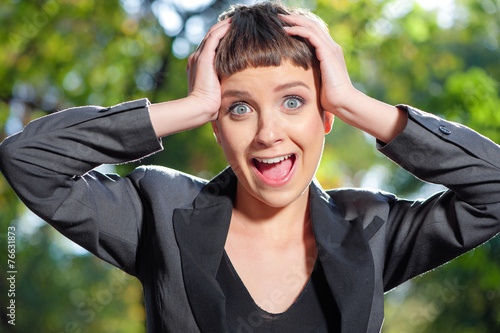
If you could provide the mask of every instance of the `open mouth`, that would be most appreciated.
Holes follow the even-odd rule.
[[[289,154],[281,156],[278,157],[265,159],[257,158],[252,158],[253,165],[254,165],[258,175],[267,183],[275,185],[282,183],[288,180],[290,175],[291,175],[296,158],[295,154]]]

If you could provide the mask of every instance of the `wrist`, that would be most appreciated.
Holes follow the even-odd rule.
[[[354,88],[350,92],[346,92],[343,96],[343,102],[337,106],[335,113],[340,119],[350,125],[360,129],[383,142],[388,143],[405,128],[407,121],[407,113],[395,107],[370,97]]]
[[[350,124],[349,119],[352,118],[357,112],[358,114],[357,108],[360,107],[360,100],[368,97],[352,86],[350,86],[336,92],[335,96],[332,98],[333,102],[329,104],[325,105],[325,110],[333,114],[345,122]]]
[[[205,111],[209,109],[203,107],[203,103],[193,96],[189,96],[187,97],[166,102],[152,104],[149,108],[150,119],[156,134],[159,138],[168,135],[199,127],[210,121],[215,120],[217,116],[217,111],[216,113]]]
[[[194,91],[184,99],[186,110],[191,110],[201,119],[206,117],[206,122],[212,121],[217,119],[218,112],[220,107],[220,100],[218,101],[212,99],[202,94],[201,94]]]

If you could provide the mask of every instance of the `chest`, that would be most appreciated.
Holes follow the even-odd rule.
[[[278,313],[264,309],[256,303],[239,277],[225,252],[221,261],[216,278],[226,298],[226,316],[229,332],[251,331],[255,328],[259,332],[273,332],[277,333],[292,332],[340,332],[340,313],[330,291],[320,261],[316,262],[313,271],[306,284],[298,296],[287,309]],[[275,291],[275,293],[269,295],[265,304],[268,308],[275,308],[275,304],[279,303],[283,295]]]
[[[233,268],[255,302],[262,309],[271,313],[280,313],[286,311],[298,297],[310,278],[317,258],[317,252],[314,237],[298,239],[283,243],[266,241],[265,239],[246,237],[229,233],[225,248]]]

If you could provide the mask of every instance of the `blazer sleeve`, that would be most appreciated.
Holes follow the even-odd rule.
[[[379,143],[379,150],[399,165],[420,179],[427,182],[441,184],[450,189],[424,200],[415,201],[401,200],[394,197],[389,198],[390,210],[386,228],[385,264],[384,269],[384,289],[388,290],[411,278],[430,270],[458,256],[483,243],[500,232],[500,147],[489,139],[462,125],[448,121],[408,106],[398,106],[408,111],[409,118],[407,126],[403,132],[386,146]]]
[[[97,256],[133,275],[136,273],[136,258],[143,215],[142,201],[129,178],[121,178],[116,175],[106,175],[91,170],[102,164],[117,164],[139,159],[162,148],[151,125],[147,98],[106,108],[94,106],[74,108],[54,113],[33,121],[26,126],[24,130],[5,139],[0,145],[0,170],[23,202],[34,212],[66,236]]]

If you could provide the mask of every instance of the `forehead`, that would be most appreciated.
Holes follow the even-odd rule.
[[[269,92],[276,90],[281,90],[293,87],[302,87],[305,89],[316,90],[318,82],[318,78],[315,72],[312,68],[306,69],[294,65],[289,62],[283,62],[280,66],[260,67],[251,67],[221,79],[222,96],[229,90],[237,90]]]

